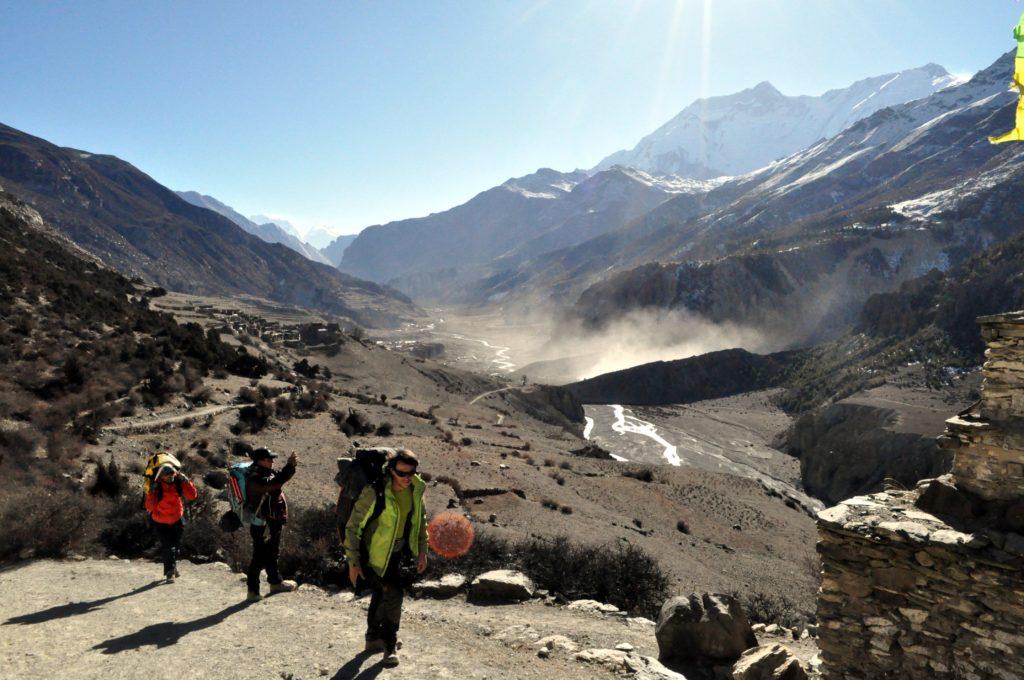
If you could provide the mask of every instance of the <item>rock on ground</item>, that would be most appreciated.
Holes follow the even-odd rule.
[[[656,634],[659,650],[659,658],[712,665],[735,661],[748,649],[758,644],[753,631],[739,603],[732,596],[708,593],[700,594],[694,593],[687,597],[678,597],[668,600],[662,607],[656,627]]]
[[[466,578],[459,574],[448,574],[437,580],[423,581],[414,584],[412,588],[413,595],[417,597],[426,597],[438,599],[453,597],[461,591],[465,586],[466,582]]]
[[[807,680],[808,675],[799,662],[788,649],[777,643],[773,643],[746,650],[733,667],[733,680]]]
[[[669,669],[653,658],[642,656],[629,651],[614,649],[589,649],[575,654],[577,661],[610,669],[617,673],[631,676],[639,680],[686,680],[685,676]]]
[[[509,570],[493,570],[480,575],[474,579],[470,587],[469,596],[470,601],[479,604],[497,604],[518,602],[529,599],[534,595],[535,587],[532,581],[525,575],[520,572]]]

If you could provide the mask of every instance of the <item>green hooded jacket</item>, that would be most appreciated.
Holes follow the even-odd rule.
[[[386,482],[384,492],[384,506],[378,517],[371,519],[377,497],[375,489],[370,484],[364,488],[352,509],[345,531],[344,551],[349,564],[360,564],[360,545],[365,541],[368,548],[369,564],[377,574],[383,576],[390,560],[397,532],[398,505],[390,483]],[[409,517],[409,529],[406,536],[412,554],[415,558],[427,550],[427,524],[423,499],[426,483],[417,475],[413,475],[411,485],[413,502]]]

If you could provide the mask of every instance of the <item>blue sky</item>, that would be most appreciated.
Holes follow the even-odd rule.
[[[367,225],[447,209],[506,179],[547,166],[562,170],[591,166],[612,151],[630,146],[700,95],[728,94],[768,79],[785,94],[815,94],[868,76],[935,62],[960,73],[977,71],[1014,46],[1010,33],[1024,6],[1007,0],[527,0],[271,2],[52,2],[0,0],[0,122],[60,144],[123,157],[171,188],[207,192],[243,212],[283,216],[306,228],[320,223],[342,232],[354,232]]]

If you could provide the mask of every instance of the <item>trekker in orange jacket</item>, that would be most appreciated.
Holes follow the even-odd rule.
[[[165,577],[169,583],[180,575],[176,566],[178,552],[183,531],[184,500],[192,501],[197,498],[197,490],[193,483],[172,466],[164,465],[158,471],[150,490],[145,499],[145,507],[149,514],[161,545]]]

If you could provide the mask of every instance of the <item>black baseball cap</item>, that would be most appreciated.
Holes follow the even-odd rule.
[[[273,459],[279,455],[265,447],[259,447],[261,448],[254,449],[250,455],[251,459],[255,461],[266,458]]]

